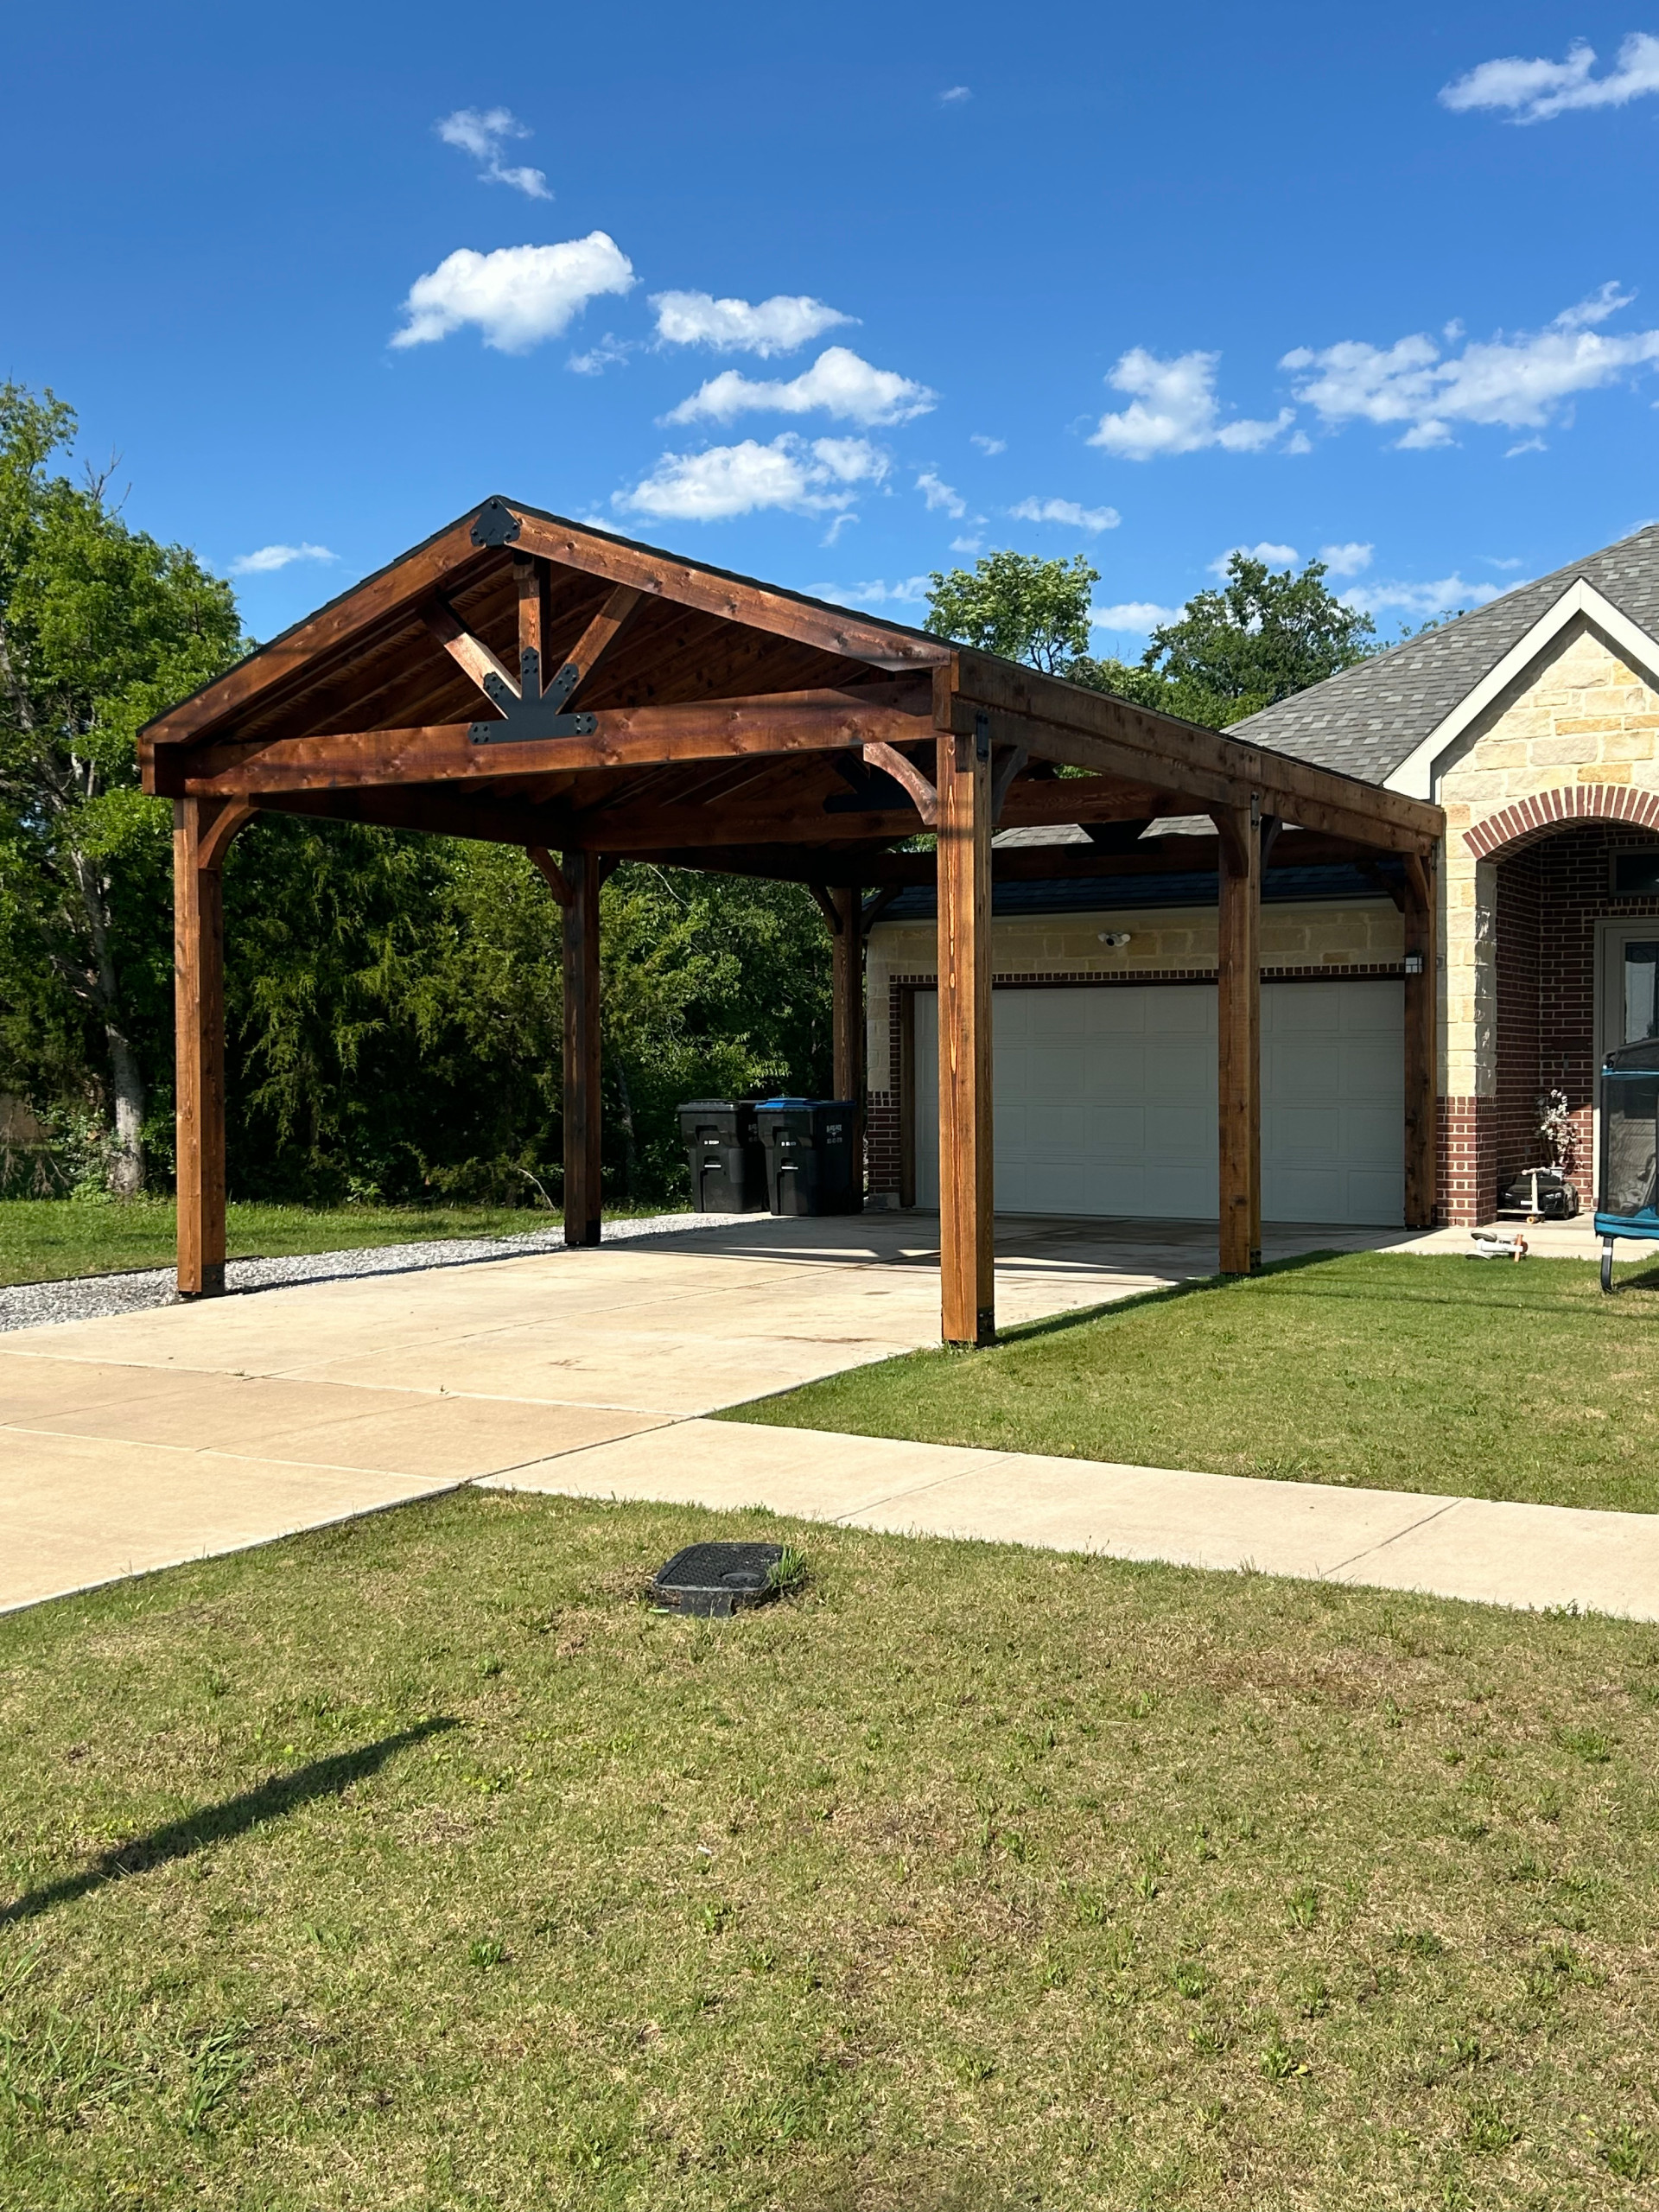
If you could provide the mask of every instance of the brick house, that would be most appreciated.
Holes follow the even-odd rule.
[[[1440,876],[1440,1212],[1453,1224],[1491,1219],[1504,1184],[1542,1160],[1540,1098],[1559,1090],[1571,1112],[1573,1174],[1586,1211],[1593,1199],[1595,1074],[1605,1049],[1659,1029],[1659,525],[1654,525],[1247,719],[1229,734],[1441,804],[1448,820]],[[1129,880],[998,883],[994,918],[998,1202],[1003,1210],[1202,1218],[1216,1212],[1215,878],[1199,868]],[[1388,1224],[1402,1220],[1402,928],[1397,889],[1387,862],[1273,869],[1262,908],[1263,1201],[1269,1219]],[[912,890],[888,906],[869,933],[868,1069],[870,1187],[904,1203],[931,1203],[938,1164],[913,1133],[933,1117],[932,898]],[[1207,820],[1129,825],[1171,854]],[[999,842],[1112,837],[1112,830],[1016,830]]]

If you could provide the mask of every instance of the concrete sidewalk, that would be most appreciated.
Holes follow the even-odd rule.
[[[534,1468],[487,1478],[483,1485],[594,1497],[668,1501],[726,1510],[762,1505],[786,1516],[900,1534],[977,1539],[1136,1560],[1332,1580],[1524,1608],[1571,1606],[1646,1620],[1659,1618],[1659,1517],[1234,1477],[696,1419],[658,1433],[601,1444]]]
[[[16,1330],[0,1338],[0,1610],[488,1479],[544,1491],[771,1506],[804,1517],[1384,1584],[1516,1605],[1573,1604],[1651,1617],[1659,1612],[1659,1520],[1122,1467],[708,1421],[709,1413],[938,1340],[937,1221],[922,1215],[773,1221],[397,1274],[352,1275],[187,1306]],[[1215,1269],[1213,1224],[1015,1219],[998,1221],[997,1308],[1010,1325],[1096,1306]],[[1267,1237],[1273,1255],[1398,1243],[1400,1234],[1275,1225]]]

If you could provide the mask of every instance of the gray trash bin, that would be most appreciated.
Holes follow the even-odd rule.
[[[757,1132],[755,1108],[752,1102],[709,1099],[683,1103],[679,1109],[680,1127],[690,1168],[695,1210],[701,1213],[766,1211],[768,1200],[766,1158]]]

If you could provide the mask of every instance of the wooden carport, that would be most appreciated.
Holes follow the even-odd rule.
[[[998,852],[998,873],[1080,876],[1190,866],[1135,848],[1133,826],[1172,815],[1208,814],[1219,882],[1221,1266],[1230,1274],[1255,1268],[1261,1245],[1260,900],[1282,824],[1299,862],[1402,856],[1406,918],[1407,1220],[1427,1227],[1434,1207],[1435,855],[1444,823],[1438,808],[916,632],[701,565],[495,497],[251,657],[142,734],[144,789],[175,801],[180,1293],[194,1297],[223,1290],[225,1248],[224,1016],[220,865],[238,829],[265,809],[511,843],[526,848],[563,909],[565,978],[564,1218],[571,1245],[600,1240],[598,899],[606,868],[626,857],[810,885],[835,933],[836,1090],[861,1095],[863,890],[937,878],[943,1337],[951,1344],[985,1344],[993,1333],[990,918],[995,827],[1123,824],[1121,852],[1067,843]],[[934,852],[898,849],[929,832]]]

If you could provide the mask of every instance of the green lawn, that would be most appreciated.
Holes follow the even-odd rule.
[[[1283,1264],[1251,1281],[1198,1283],[1076,1318],[1011,1331],[1001,1344],[981,1353],[923,1352],[846,1373],[729,1413],[736,1420],[1245,1475],[1640,1511],[1659,1510],[1659,1269],[1624,1269],[1619,1295],[1603,1298],[1593,1267],[1573,1262],[1478,1262],[1461,1258],[1365,1254]]]
[[[32,2212],[469,2208],[469,2212],[983,2212],[989,2207],[1511,2210],[1649,2204],[1659,2165],[1659,1630],[1341,1589],[691,1513],[472,1492],[0,1620],[0,2200]],[[807,1588],[761,1614],[707,1624],[652,1615],[639,1601],[641,1574],[694,1535],[772,1530],[805,1549]]]
[[[0,1200],[0,1287],[169,1264],[175,1251],[175,1212],[170,1199],[92,1205],[70,1200]],[[272,1257],[441,1238],[515,1235],[550,1226],[556,1217],[540,1211],[450,1205],[416,1208],[358,1205],[332,1209],[232,1203],[227,1211],[227,1255]],[[654,1212],[673,1209],[636,1207],[620,1212]]]

